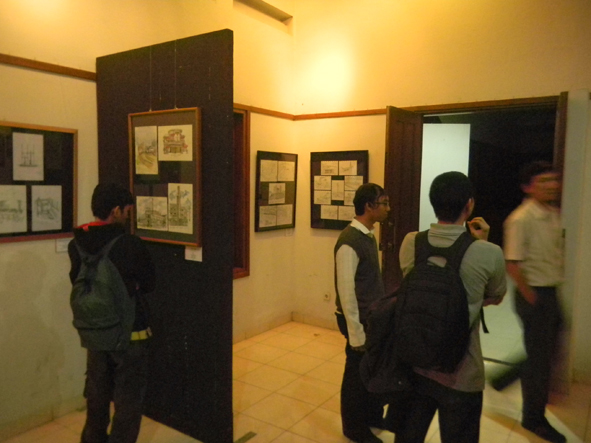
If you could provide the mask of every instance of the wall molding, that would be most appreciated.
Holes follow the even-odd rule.
[[[62,75],[79,79],[82,79],[96,82],[96,73],[89,71],[82,70],[63,66],[39,61],[0,53],[0,63],[6,65],[13,66],[50,73]]]

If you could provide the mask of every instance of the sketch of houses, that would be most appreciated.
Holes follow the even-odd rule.
[[[163,136],[164,154],[186,154],[188,151],[188,146],[185,142],[185,136],[182,132],[182,129],[175,128],[168,131],[168,134]]]
[[[27,205],[26,186],[6,185],[0,185],[0,233],[27,232]]]
[[[54,220],[60,216],[60,202],[55,200],[51,198],[40,198],[40,197],[35,200],[34,207],[35,213],[37,217],[41,219]]]
[[[31,209],[32,221],[32,231],[41,231],[60,230],[62,227],[62,187],[55,185],[40,185],[31,187],[31,199],[32,205]]]
[[[193,155],[193,125],[177,125],[173,126],[158,126],[158,161],[192,161]]]

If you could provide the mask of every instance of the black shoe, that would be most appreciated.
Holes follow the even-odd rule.
[[[547,441],[554,443],[567,443],[566,437],[551,426],[545,418],[541,422],[537,423],[533,423],[525,421],[522,422],[522,427],[530,431],[535,434],[539,437]]]
[[[370,431],[369,433],[364,435],[363,437],[353,438],[353,436],[350,436],[345,434],[345,436],[355,443],[383,443],[383,441],[372,433]]]

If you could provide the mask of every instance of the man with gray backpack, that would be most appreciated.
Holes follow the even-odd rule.
[[[413,390],[405,411],[405,419],[396,433],[395,443],[423,443],[435,412],[438,412],[441,443],[477,443],[479,439],[484,383],[484,367],[479,337],[480,313],[483,306],[500,303],[506,292],[506,277],[503,253],[500,247],[488,242],[489,227],[482,218],[477,217],[468,222],[469,235],[465,226],[474,208],[473,188],[469,178],[459,172],[447,172],[436,177],[430,188],[429,197],[438,221],[430,226],[429,230],[421,233],[413,232],[406,236],[400,248],[400,264],[405,278],[396,295],[394,344],[397,359],[403,364],[411,365],[413,373]]]
[[[87,373],[84,393],[87,401],[87,418],[82,434],[81,443],[135,443],[140,429],[147,378],[148,340],[151,334],[148,322],[148,311],[144,294],[152,292],[155,286],[155,269],[148,251],[140,238],[126,233],[126,223],[134,201],[129,190],[115,184],[98,184],[94,191],[91,205],[96,221],[76,228],[68,249],[71,262],[70,279],[73,284],[70,299],[74,319],[73,323],[79,334],[82,346],[87,349]],[[110,403],[114,402],[114,416],[110,418]]]

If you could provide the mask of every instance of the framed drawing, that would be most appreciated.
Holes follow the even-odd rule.
[[[132,222],[132,232],[145,240],[194,246],[201,246],[201,151],[200,147],[201,123],[199,108],[180,109],[132,114],[129,115],[130,186],[136,198],[135,212]]]
[[[256,178],[255,221],[255,232],[291,228],[295,227],[296,196],[297,180],[297,154],[257,151]]]
[[[349,224],[355,215],[355,210],[353,204],[353,198],[360,185],[368,182],[368,151],[311,152],[311,228],[342,230]]]
[[[76,222],[76,166],[77,130],[16,123],[0,122],[0,242],[27,241],[70,237]]]

